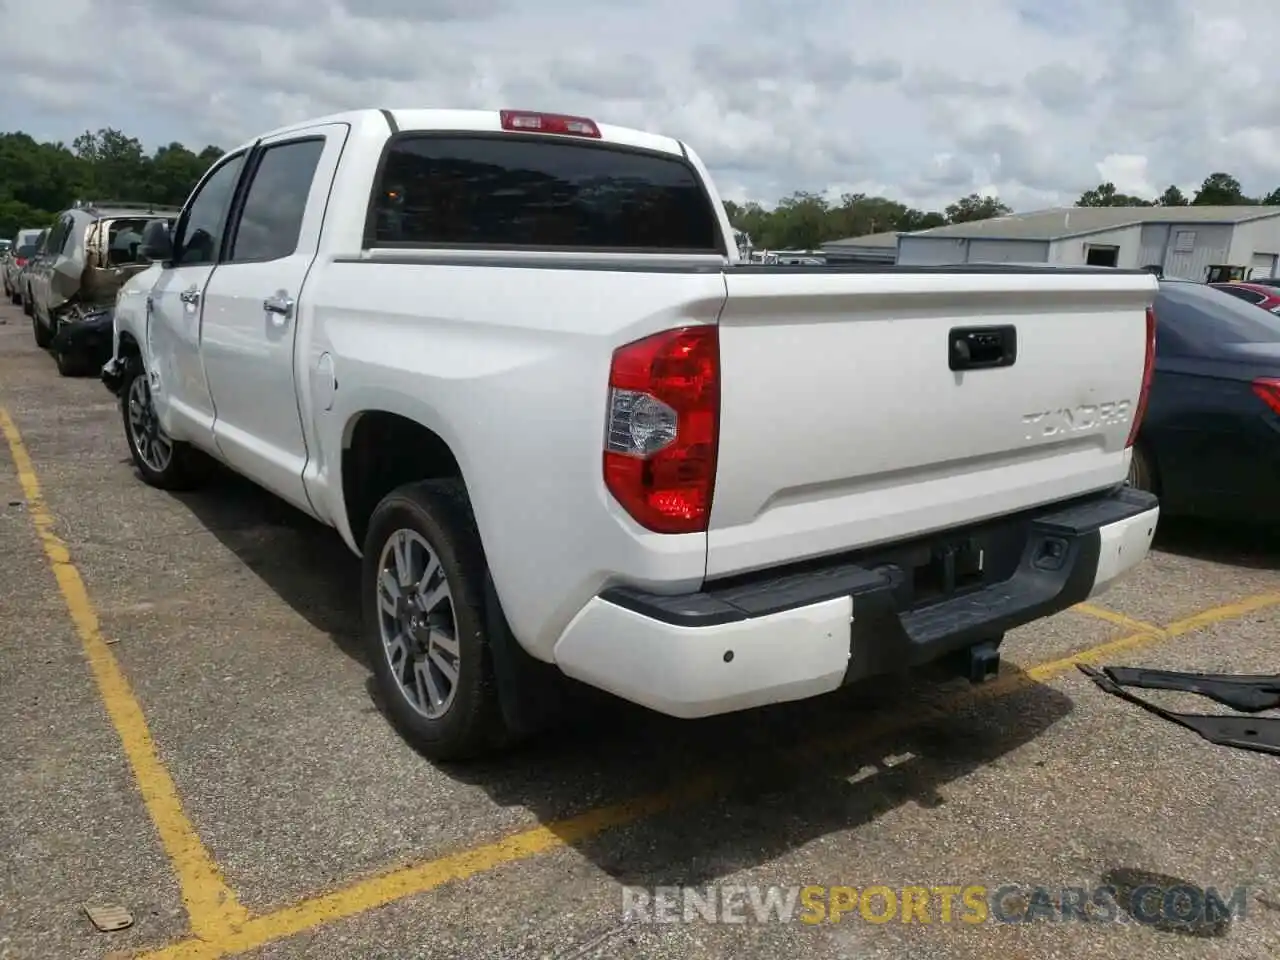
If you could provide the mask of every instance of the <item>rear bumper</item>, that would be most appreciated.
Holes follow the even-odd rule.
[[[867,554],[785,572],[707,585],[700,593],[671,596],[614,588],[592,599],[568,626],[554,648],[555,661],[567,675],[663,713],[689,719],[823,694],[855,680],[924,664],[1065,609],[1104,591],[1141,561],[1148,552],[1160,512],[1155,496],[1123,487],[1101,495]],[[937,553],[960,540],[976,537],[992,555],[985,557],[986,581],[925,604],[915,601],[911,558]]]

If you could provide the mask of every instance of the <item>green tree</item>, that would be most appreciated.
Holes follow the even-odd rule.
[[[104,128],[95,132],[86,130],[68,146],[62,143],[40,143],[24,132],[0,133],[0,236],[12,237],[18,229],[50,225],[58,213],[79,200],[109,200],[181,205],[200,177],[224,151],[209,144],[196,153],[179,143],[171,143],[148,155],[140,141],[114,128]]]
[[[830,241],[875,233],[916,230],[943,225],[948,221],[942,213],[915,209],[888,198],[863,194],[844,194],[835,204],[813,193],[799,192],[781,200],[772,211],[755,202],[742,203],[726,202],[725,209],[731,223],[751,236],[754,245],[760,249],[812,249]]]
[[[785,249],[810,249],[818,246],[827,239],[827,222],[829,211],[827,202],[822,196],[802,191],[798,191],[780,201],[773,214],[770,233],[777,247]]]
[[[973,193],[947,206],[945,213],[947,222],[952,224],[972,222],[1007,215],[1013,212],[1011,208],[993,197],[986,197]]]
[[[223,152],[217,147],[208,147],[200,154],[194,154],[180,143],[175,142],[159,148],[151,159],[148,173],[146,194],[148,198],[158,204],[181,205],[202,175]]]
[[[1207,175],[1192,201],[1192,205],[1246,205],[1256,202],[1244,196],[1240,181],[1225,172],[1215,172]]]
[[[1262,205],[1275,206],[1280,205],[1280,188],[1276,188],[1271,191],[1262,198],[1260,202]]]
[[[1189,202],[1183,193],[1176,185],[1169,185],[1157,200],[1157,204],[1161,206],[1184,206],[1189,205]]]
[[[1084,192],[1076,202],[1077,207],[1126,207],[1151,206],[1151,202],[1136,196],[1119,193],[1113,182],[1105,182],[1092,189]]]

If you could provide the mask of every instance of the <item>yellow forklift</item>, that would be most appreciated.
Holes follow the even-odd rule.
[[[1251,273],[1252,267],[1225,265],[1211,265],[1206,268],[1206,284],[1232,282],[1239,282],[1248,280]]]

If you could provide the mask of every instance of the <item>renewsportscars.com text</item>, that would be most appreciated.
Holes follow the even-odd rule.
[[[952,924],[1059,922],[1167,924],[1199,925],[1245,918],[1247,890],[1242,886],[1223,891],[1186,884],[1171,886],[1145,885],[1127,891],[1108,885],[1055,887],[1033,884],[1005,884],[994,886],[971,884],[922,886],[770,886],[714,885],[702,887],[624,887],[622,893],[623,921],[653,923],[709,922],[714,923],[836,923],[840,922]]]

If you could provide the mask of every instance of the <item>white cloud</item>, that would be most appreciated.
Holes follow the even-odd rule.
[[[558,0],[228,0],[63,0],[41,3],[0,0],[6,39],[6,93],[0,126],[67,142],[84,130],[113,125],[153,146],[174,141],[228,146],[277,125],[354,106],[523,107],[576,113],[680,136],[704,155],[727,197],[768,201],[798,189],[834,195],[847,190],[879,192],[934,210],[969,192],[995,193],[1019,210],[1070,201],[1103,178],[1121,191],[1152,196],[1171,183],[1193,186],[1214,170],[1234,174],[1253,195],[1280,187],[1280,63],[1252,49],[1280,26],[1280,6],[1233,0],[907,0],[899,4],[854,0],[702,0],[605,0],[590,6]],[[68,49],[94,52],[67,60]]]
[[[1119,193],[1138,196],[1150,197],[1162,191],[1151,181],[1148,158],[1144,155],[1124,154],[1111,154],[1095,165],[1101,181],[1113,183]]]

